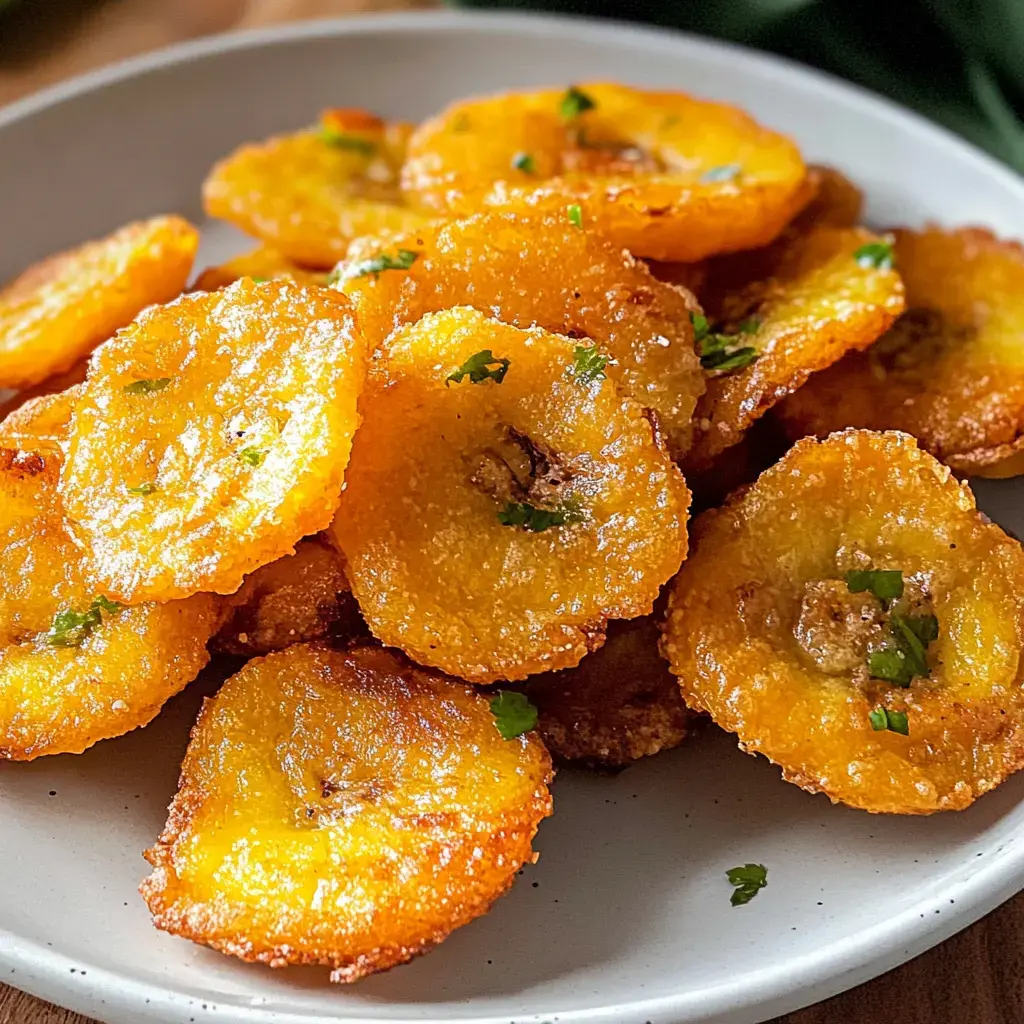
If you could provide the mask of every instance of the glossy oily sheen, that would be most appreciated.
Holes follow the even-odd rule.
[[[647,91],[610,83],[582,83],[578,88],[595,106],[568,120],[560,114],[566,89],[510,93],[456,102],[417,129],[410,140],[401,183],[409,199],[434,214],[467,214],[483,206],[509,206],[525,199],[549,210],[580,204],[584,223],[635,255],[669,261],[694,261],[714,253],[768,244],[813,194],[800,153],[790,140],[761,126],[735,107],[699,100],[677,92]],[[522,154],[531,157],[530,169],[519,169]]]
[[[77,536],[92,549],[96,578],[109,596],[131,603],[180,597],[199,591],[233,593],[245,574],[289,552],[299,539],[327,526],[335,509],[357,420],[356,401],[364,378],[364,352],[347,299],[332,292],[279,280],[258,285],[244,278],[221,292],[190,294],[167,306],[147,311],[94,355],[84,393],[75,408],[61,488],[67,512]]]
[[[413,230],[422,219],[404,206],[397,179],[410,129],[405,123],[387,124],[360,112],[348,111],[354,126],[344,133],[366,144],[361,148],[346,148],[326,141],[321,126],[241,147],[215,166],[203,186],[204,207],[209,215],[227,220],[276,249],[295,262],[308,267],[328,269],[344,256],[349,242],[354,237],[379,231]]]
[[[753,423],[784,396],[796,390],[815,372],[839,360],[848,351],[866,348],[887,329],[904,308],[904,289],[898,273],[892,268],[865,266],[854,256],[863,246],[881,241],[880,237],[860,228],[815,227],[805,233],[788,233],[780,242],[766,250],[713,260],[701,300],[713,329],[737,335],[736,344],[753,347],[759,355],[750,366],[727,372],[709,371],[706,392],[698,404],[693,448],[684,459],[684,470],[707,470],[716,455],[738,442]],[[739,325],[753,321],[753,332],[744,334]]]
[[[167,216],[130,224],[106,237],[53,256],[30,267],[0,290],[0,387],[24,388],[63,372],[152,303],[166,302],[181,292],[186,283],[198,243],[196,229],[179,217]]]
[[[474,310],[461,308],[429,316],[393,336],[371,371],[346,487],[331,533],[347,560],[350,582],[369,627],[383,642],[401,647],[415,659],[476,682],[523,678],[530,673],[577,664],[586,652],[601,645],[606,620],[648,613],[660,586],[674,573],[685,554],[688,490],[639,405],[620,395],[608,377],[583,384],[573,374],[575,341],[536,329],[526,331],[491,320]],[[510,361],[503,381],[445,383],[450,374],[482,348]],[[562,510],[565,522],[537,531],[500,521],[509,505],[526,503],[540,510]]]
[[[1024,249],[1016,242],[1002,241],[989,231],[971,228],[947,231],[934,226],[923,231],[896,231],[896,261],[907,288],[907,314],[866,353],[850,355],[830,369],[815,376],[780,409],[790,435],[821,434],[847,426],[903,430],[914,435],[927,450],[962,474],[989,476],[1013,476],[1024,472],[1021,437],[1024,433]]]
[[[317,645],[299,645],[250,663],[207,702],[193,732],[166,828],[147,856],[155,870],[140,888],[159,927],[241,958],[278,967],[301,963],[327,965],[335,982],[348,982],[413,958],[483,912],[510,887],[519,868],[533,859],[531,843],[540,821],[550,813],[551,760],[534,734],[505,741],[498,732],[487,699],[466,685],[416,668],[397,655],[373,647],[342,653]]]
[[[85,612],[97,594],[87,577],[84,559],[64,528],[56,487],[59,460],[50,454],[18,452],[0,448],[0,759],[29,760],[47,754],[78,753],[102,739],[117,736],[149,723],[166,700],[192,680],[207,662],[206,642],[218,622],[218,604],[211,595],[198,595],[188,601],[104,611],[99,622],[78,645],[58,645],[46,639],[57,614],[68,611]]]
[[[785,779],[837,801],[875,812],[922,814],[964,808],[1024,764],[1021,648],[1024,641],[1024,555],[1018,543],[976,511],[971,492],[905,434],[849,430],[820,441],[806,439],[719,510],[706,513],[694,522],[694,549],[675,583],[662,647],[689,703],[738,736],[742,747],[780,764]],[[868,676],[866,648],[881,637],[894,612],[914,611],[914,603],[937,618],[938,636],[926,649],[929,677],[915,677],[906,689]],[[850,593],[844,577],[850,569],[901,570],[906,595],[887,612],[873,594]],[[909,735],[873,729],[868,715],[879,707],[907,715]]]
[[[525,693],[538,710],[538,733],[557,761],[605,769],[622,769],[643,757],[679,746],[685,740],[695,716],[684,704],[677,681],[659,652],[660,626],[659,616],[649,616],[609,624],[605,646],[585,657],[577,667],[534,677],[525,685]]]
[[[340,556],[326,540],[316,536],[299,541],[294,552],[261,567],[247,577],[238,591],[225,601],[230,614],[213,641],[213,649],[236,655],[249,656],[269,653],[297,643],[318,640],[331,635],[346,635],[359,631],[362,624],[349,588]]]
[[[657,281],[643,264],[603,241],[592,229],[575,227],[564,213],[548,216],[521,214],[480,214],[460,221],[436,222],[408,235],[356,241],[339,270],[339,288],[353,300],[370,348],[380,346],[390,332],[429,313],[465,304],[522,329],[537,326],[595,346],[609,359],[608,373],[628,395],[654,412],[672,452],[684,452],[689,443],[692,413],[705,382],[694,350],[690,310],[697,308],[692,296]],[[354,275],[365,260],[400,250],[414,252],[417,257],[408,269]]]

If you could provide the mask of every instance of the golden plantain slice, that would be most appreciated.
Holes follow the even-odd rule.
[[[661,631],[657,616],[651,616],[609,624],[606,643],[601,649],[587,656],[576,668],[546,673],[528,681],[524,691],[538,710],[537,729],[547,748],[558,761],[596,768],[621,769],[642,758],[680,745],[688,734],[694,716],[683,702],[678,683],[657,649]]]
[[[860,223],[863,210],[864,197],[862,191],[838,169],[825,165],[810,165],[809,172],[815,188],[815,195],[796,217],[789,230],[796,232],[807,231],[814,227],[852,228]]]
[[[290,552],[298,540],[327,526],[335,509],[357,419],[356,402],[364,378],[364,348],[347,299],[325,288],[304,288],[286,280],[256,284],[244,278],[220,292],[190,294],[165,307],[151,308],[94,354],[84,392],[76,405],[60,488],[77,537],[91,549],[97,578],[104,593],[128,603],[178,598],[200,591],[234,593],[245,574]]]
[[[690,705],[705,710],[750,753],[762,753],[781,766],[785,779],[842,803],[874,812],[921,814],[964,808],[1024,764],[1024,699],[1021,652],[1024,641],[1024,555],[1019,544],[976,510],[971,492],[905,434],[845,431],[820,442],[807,438],[722,509],[704,514],[694,524],[695,547],[675,583],[662,645]]]
[[[1004,477],[1024,472],[1024,260],[1024,248],[977,227],[947,231],[933,226],[921,232],[902,230],[895,232],[895,259],[906,284],[908,312],[866,353],[852,354],[813,378],[778,410],[790,435],[823,434],[845,426],[903,430],[917,437],[923,447],[960,473]]]
[[[299,541],[293,553],[263,566],[247,577],[237,592],[225,601],[231,613],[214,640],[214,649],[230,654],[248,656],[265,654],[297,643],[317,640],[330,636],[351,636],[365,631],[349,587],[341,557],[320,535]]]
[[[698,403],[693,447],[683,460],[685,471],[706,471],[719,453],[738,442],[749,427],[781,398],[800,387],[812,373],[834,363],[847,351],[865,348],[883,333],[904,308],[904,290],[899,274],[893,269],[888,241],[863,229],[818,227],[803,234],[787,235],[773,248],[714,261],[701,299],[711,325],[697,340],[708,375],[707,390]]]
[[[0,404],[0,423],[32,399],[57,394],[85,381],[88,365],[88,356],[76,363],[67,371],[47,378],[39,383],[14,393]]]
[[[213,291],[224,287],[243,277],[251,278],[256,283],[276,279],[287,278],[307,286],[327,286],[327,273],[307,270],[294,263],[281,253],[269,246],[264,245],[229,260],[222,264],[207,268],[197,278],[192,290]]]
[[[424,314],[467,304],[502,321],[523,328],[536,326],[574,338],[608,356],[607,373],[632,397],[655,414],[673,453],[686,450],[692,430],[691,417],[705,381],[694,349],[690,310],[698,308],[691,296],[656,281],[642,264],[571,223],[564,214],[548,217],[490,213],[452,222],[436,222],[406,236],[355,241],[345,262],[337,267],[338,287],[353,300],[370,349],[380,346],[392,330],[419,320]],[[385,271],[377,270],[384,258],[407,265]]]
[[[127,225],[104,238],[61,253],[32,266],[0,290],[0,387],[24,388],[66,371],[148,305],[165,302],[179,294],[187,282],[198,243],[198,234],[192,226],[177,216],[165,216]]]
[[[344,257],[350,239],[380,231],[412,231],[424,220],[404,205],[397,181],[411,127],[403,123],[387,123],[363,110],[327,110],[316,127],[241,147],[213,168],[202,189],[207,214],[230,221],[302,266],[328,269]]]
[[[78,753],[101,739],[117,736],[148,723],[164,703],[196,676],[208,660],[206,642],[218,625],[218,601],[209,595],[197,595],[184,602],[124,608],[100,599],[88,579],[84,558],[65,530],[56,488],[60,460],[51,454],[0,449],[0,759],[29,760],[46,754]]]
[[[346,557],[350,583],[372,633],[418,660],[477,683],[522,678],[534,672],[571,666],[602,643],[605,621],[648,613],[661,585],[675,572],[685,554],[688,490],[638,404],[619,395],[589,348],[536,328],[523,330],[491,320],[475,310],[462,308],[431,315],[395,333],[372,369],[342,501],[331,535]]]
[[[502,207],[527,201],[552,210],[578,206],[581,223],[636,255],[664,261],[692,262],[716,253],[767,245],[814,193],[799,152],[790,139],[762,127],[735,107],[698,100],[677,92],[641,90],[617,84],[589,83],[576,87],[505,94],[457,102],[413,132],[401,178],[409,199],[433,214],[467,215],[484,206]]]
[[[25,451],[46,450],[57,453],[62,452],[66,446],[74,406],[84,390],[84,384],[78,384],[62,392],[41,395],[29,399],[20,405],[0,422],[0,444],[10,448]]]
[[[300,645],[249,663],[207,702],[194,729],[166,827],[147,857],[155,869],[140,887],[158,927],[248,961],[277,967],[300,963],[329,965],[333,982],[349,982],[414,958],[484,912],[510,887],[520,866],[535,859],[530,847],[540,821],[550,813],[551,758],[533,733],[503,740],[486,699],[470,687],[417,668],[391,652],[369,647],[343,654],[318,645]]]

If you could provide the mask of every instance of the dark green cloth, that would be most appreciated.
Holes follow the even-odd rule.
[[[1018,170],[1024,172],[1024,0],[462,0],[467,6],[532,8],[652,22],[770,50],[843,76],[922,112],[977,143]]]

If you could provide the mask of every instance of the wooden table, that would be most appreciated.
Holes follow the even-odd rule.
[[[0,104],[70,75],[175,41],[227,29],[365,10],[433,6],[432,0],[104,0],[49,0],[43,11],[39,3],[28,0],[12,29],[6,24],[5,50],[0,51]],[[1024,893],[976,925],[933,950],[885,976],[817,1006],[778,1019],[774,1024],[1020,1024],[1024,1021]],[[0,1024],[93,1024],[85,1018],[0,985]]]

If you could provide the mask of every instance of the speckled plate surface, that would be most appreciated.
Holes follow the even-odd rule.
[[[315,970],[276,972],[241,964],[153,930],[135,888],[147,868],[140,855],[161,827],[189,727],[208,679],[176,699],[150,728],[74,757],[47,758],[29,765],[0,764],[0,979],[113,1024],[148,1022],[244,1024],[459,1021],[479,1024],[753,1022],[833,994],[900,963],[972,921],[1024,886],[1024,775],[962,813],[926,819],[883,819],[840,808],[784,784],[772,765],[741,754],[727,737],[710,731],[682,748],[611,778],[562,772],[555,785],[556,813],[539,832],[540,859],[487,917],[464,929],[427,957],[351,988],[331,988]],[[767,57],[669,32],[529,16],[430,13],[317,23],[198,42],[92,75],[0,111],[0,279],[55,249],[98,235],[131,218],[170,210],[199,218],[199,184],[212,161],[240,142],[307,122],[325,105],[363,105],[415,119],[455,97],[479,91],[598,77],[677,87],[741,104],[770,125],[794,134],[809,157],[841,165],[870,192],[869,216],[877,223],[976,222],[1024,238],[1024,184],[1012,174],[939,129],[849,86]],[[1022,532],[1024,484],[1008,481],[979,486],[980,504],[1007,527]],[[725,869],[753,859],[769,866],[770,886],[746,907],[731,909]],[[240,237],[224,228],[207,231],[201,265],[240,248]]]

